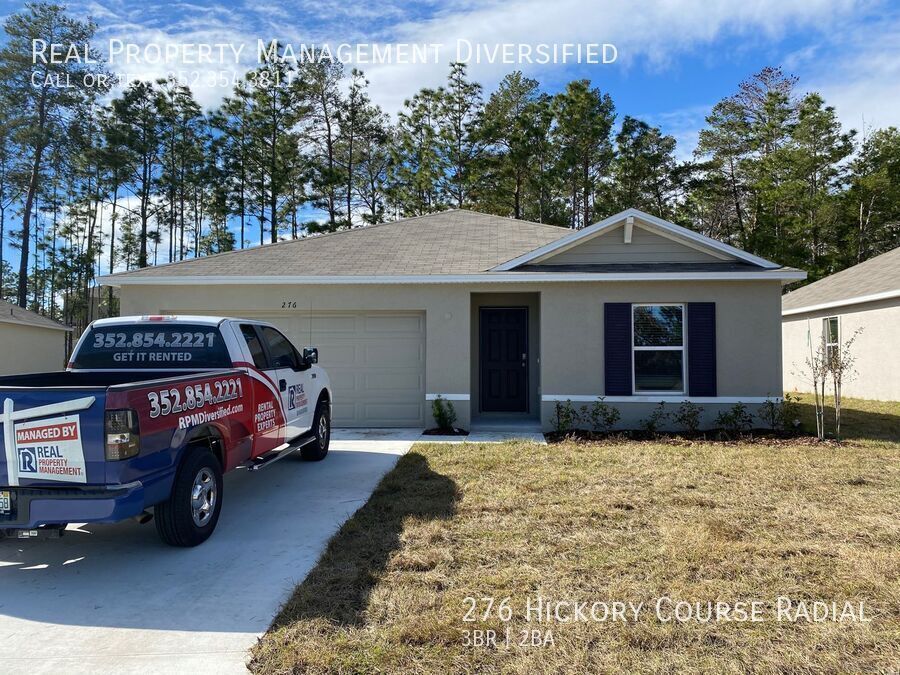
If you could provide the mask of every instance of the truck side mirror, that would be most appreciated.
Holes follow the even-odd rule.
[[[303,353],[303,357],[306,363],[310,365],[318,363],[319,356],[318,355],[318,349],[313,347],[311,348],[304,348]]]

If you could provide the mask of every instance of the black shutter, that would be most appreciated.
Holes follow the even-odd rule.
[[[717,393],[716,374],[716,336],[715,303],[707,302],[687,303],[687,324],[688,392],[689,396],[715,397]]]
[[[604,303],[604,351],[605,395],[610,396],[632,396],[632,356],[631,333],[632,307],[630,303]]]

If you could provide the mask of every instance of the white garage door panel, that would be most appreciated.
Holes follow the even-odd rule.
[[[424,426],[425,391],[425,327],[424,312],[326,312],[312,315],[288,315],[264,316],[248,312],[247,316],[269,321],[281,328],[299,348],[312,344],[319,348],[320,364],[328,371],[334,395],[334,425],[339,426]]]
[[[383,390],[408,390],[413,389],[418,390],[423,386],[421,375],[413,372],[404,370],[399,372],[371,372],[364,375],[365,381],[364,385],[366,389],[370,391]]]
[[[364,359],[365,363],[374,366],[402,366],[423,360],[423,345],[419,342],[385,335],[373,340],[365,345],[365,354]]]
[[[420,426],[422,415],[422,405],[411,404],[371,404],[363,406],[363,416],[370,419],[385,420],[385,426],[393,426],[400,427],[413,425]]]
[[[423,426],[425,407],[425,312],[322,312],[311,315],[285,313],[273,315],[248,310],[243,312],[230,312],[230,316],[239,316],[267,321],[281,329],[299,349],[311,345],[319,347],[320,364],[328,371],[334,396],[333,411],[335,426],[359,427]],[[223,314],[213,309],[181,313],[202,314]]]
[[[422,330],[422,319],[421,315],[397,316],[381,316],[369,315],[365,317],[365,330],[368,332],[386,332],[403,335],[406,334],[419,334]]]

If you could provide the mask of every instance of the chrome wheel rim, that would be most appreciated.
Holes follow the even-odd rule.
[[[320,446],[324,446],[327,441],[328,437],[328,422],[325,415],[322,415],[319,420],[318,429],[318,434]]]
[[[215,509],[217,497],[217,489],[215,476],[209,468],[204,467],[196,474],[193,484],[191,494],[191,506],[192,518],[196,526],[201,527],[205,526],[211,519]]]

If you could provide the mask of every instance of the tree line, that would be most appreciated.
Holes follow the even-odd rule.
[[[857,132],[842,129],[835,110],[817,93],[800,93],[797,80],[777,68],[762,69],[711,109],[691,160],[679,160],[674,137],[628,114],[619,118],[612,98],[586,80],[574,80],[556,95],[543,91],[538,81],[512,71],[489,93],[468,77],[465,64],[451,63],[446,84],[413,93],[394,120],[372,101],[364,73],[327,60],[299,63],[275,59],[247,73],[214,111],[204,112],[189,87],[173,79],[133,82],[111,100],[102,87],[84,85],[84,75],[105,73],[100,54],[91,54],[97,63],[31,63],[31,40],[88,44],[98,25],[69,15],[63,6],[33,2],[4,21],[5,42],[0,50],[0,238],[19,250],[17,267],[0,255],[0,295],[74,326],[116,311],[112,290],[103,298],[96,289],[96,276],[114,270],[135,268],[453,208],[464,208],[578,229],[628,207],[636,207],[770,259],[806,269],[815,280],[900,245],[900,132],[894,127]],[[71,86],[55,86],[64,77]]]

